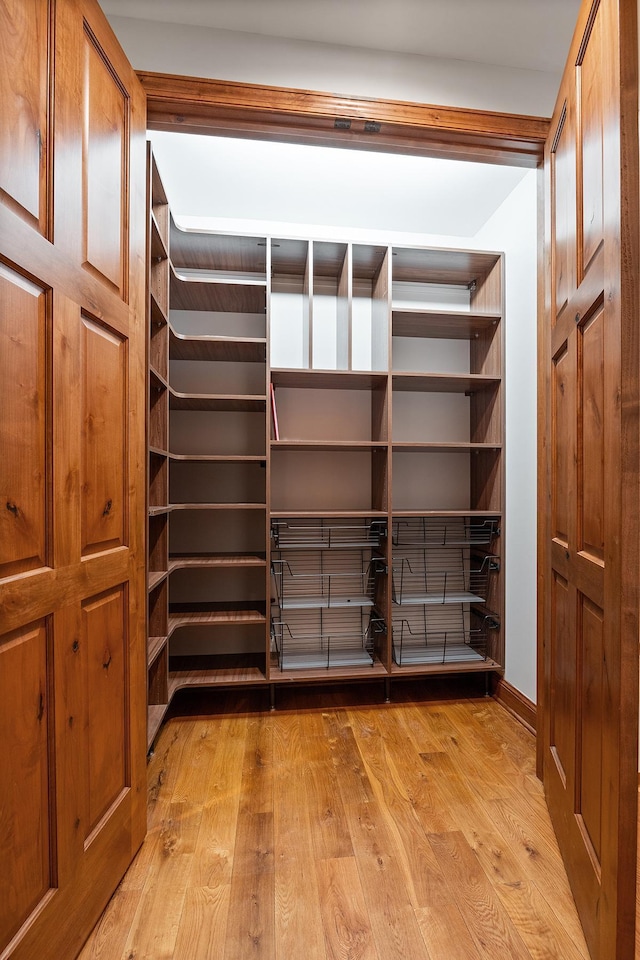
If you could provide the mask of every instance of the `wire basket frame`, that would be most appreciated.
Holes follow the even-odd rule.
[[[492,555],[469,556],[465,550],[443,549],[436,551],[415,549],[400,556],[394,556],[392,564],[393,603],[404,605],[484,603],[488,597],[490,573],[499,570],[499,558]]]
[[[274,550],[304,549],[327,550],[345,549],[378,548],[386,535],[386,522],[366,519],[360,520],[322,519],[312,522],[306,520],[293,518],[272,521],[271,532]]]
[[[367,551],[350,551],[343,550],[333,553],[318,551],[288,551],[284,557],[273,559],[272,564],[278,606],[281,610],[320,607],[327,608],[349,606],[372,606],[374,602],[375,580],[378,573],[384,570],[384,561],[379,558],[370,558]]]
[[[482,546],[489,547],[500,533],[500,523],[498,518],[430,517],[397,518],[392,524],[392,542],[395,547],[415,546],[444,547]]]
[[[385,632],[384,620],[374,615],[365,618],[363,609],[351,611],[340,611],[338,616],[331,616],[320,610],[297,611],[286,620],[272,620],[271,629],[272,647],[277,657],[280,669],[285,670],[356,666],[373,666],[375,661],[375,640]]]
[[[499,629],[499,619],[493,614],[470,614],[461,607],[446,608],[446,614],[425,606],[408,612],[403,611],[403,616],[392,618],[392,638],[393,658],[398,666],[417,664],[441,664],[459,662],[485,662],[490,659],[490,632]]]

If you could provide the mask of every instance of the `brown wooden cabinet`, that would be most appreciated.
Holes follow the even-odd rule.
[[[162,356],[169,364],[152,363],[150,382],[150,559],[150,648],[150,743],[166,703],[178,688],[191,685],[277,684],[354,678],[390,680],[404,675],[503,671],[503,575],[500,545],[503,526],[503,256],[493,253],[184,231],[172,223],[151,270],[170,264],[170,310],[149,327],[152,341],[166,330]],[[154,223],[164,222],[164,193],[157,191],[161,209],[150,218],[152,250]]]

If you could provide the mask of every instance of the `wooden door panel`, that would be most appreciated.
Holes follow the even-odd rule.
[[[551,159],[551,173],[553,197],[552,237],[554,290],[554,322],[565,306],[575,287],[575,219],[576,213],[575,168],[576,155],[574,118],[571,104],[566,102],[557,127]]]
[[[51,800],[54,792],[52,759],[50,755],[52,709],[50,702],[52,660],[47,622],[42,620],[0,637],[0,723],[3,734],[0,740],[0,769],[6,773],[0,779],[0,842],[4,850],[13,850],[12,870],[0,870],[0,943],[7,943],[43,900],[55,882],[55,870]]]
[[[49,105],[50,93],[49,74],[51,35],[51,19],[50,4],[41,0],[6,0],[0,6],[0,100],[3,116],[0,126],[0,192],[15,211],[41,233],[47,235],[49,220]]]
[[[635,881],[637,804],[639,511],[638,494],[640,475],[638,404],[640,377],[638,325],[638,74],[636,5],[619,0],[584,0],[554,113],[545,154],[545,180],[548,253],[546,260],[546,311],[541,317],[541,359],[547,371],[541,398],[543,410],[540,435],[541,610],[541,749],[546,796],[593,960],[626,960],[634,955]]]
[[[575,380],[573,366],[573,357],[565,343],[554,360],[553,369],[552,420],[553,424],[552,445],[554,454],[552,464],[553,469],[551,498],[552,506],[552,527],[554,540],[563,547],[569,546],[571,518],[571,505],[573,501],[573,473],[571,465],[573,451],[574,429],[572,414],[576,403],[573,394]]]
[[[128,169],[128,99],[115,71],[93,33],[85,23],[84,36],[84,90],[85,94],[83,159],[84,265],[126,300],[127,253],[128,245],[126,209],[127,205],[126,177]]]
[[[49,356],[49,301],[45,290],[0,263],[0,408],[3,412],[0,441],[0,579],[45,566],[47,562],[49,514],[47,453],[50,443]]]
[[[604,93],[600,77],[604,55],[601,7],[598,6],[588,35],[580,53],[577,66],[581,124],[581,179],[580,184],[582,199],[581,219],[582,235],[582,264],[581,275],[585,272],[604,239],[603,202],[604,101]]]
[[[579,478],[577,503],[578,511],[578,547],[582,554],[600,563],[604,563],[604,515],[605,483],[604,470],[605,448],[605,414],[603,370],[605,365],[604,346],[604,310],[601,302],[593,317],[578,329],[578,380],[580,395],[577,407],[578,423],[578,460]]]
[[[86,717],[85,726],[87,741],[83,752],[87,757],[87,838],[124,789],[130,785],[130,773],[127,760],[128,714],[125,696],[125,679],[128,671],[127,650],[126,589],[122,585],[82,603],[82,647],[84,652],[86,703]]]
[[[566,579],[556,572],[553,578],[551,603],[552,611],[550,646],[550,678],[552,693],[550,708],[550,748],[563,784],[573,783],[575,775],[575,698],[576,664],[575,647],[567,639],[573,636],[572,626],[575,619],[575,595]]]
[[[145,836],[146,679],[145,634],[146,589],[144,563],[145,497],[144,493],[146,156],[144,95],[96,0],[58,0],[51,4],[51,136],[48,149],[55,201],[49,232],[44,238],[38,222],[0,192],[0,262],[12,265],[0,269],[0,417],[10,456],[0,460],[0,543],[9,553],[0,555],[0,755],[0,793],[12,782],[6,778],[16,752],[16,770],[25,783],[25,811],[11,793],[9,808],[16,827],[5,833],[5,795],[0,796],[0,835],[5,856],[0,891],[0,954],[4,960],[73,960]],[[24,16],[44,17],[48,0],[1,1],[1,49],[19,59]],[[48,695],[44,700],[46,739],[33,724],[21,733],[21,713],[34,712],[27,702],[44,676]],[[23,143],[3,136],[16,128],[15,105],[4,99],[0,151],[9,150],[11,166],[22,163]],[[34,117],[40,109],[35,85],[24,84],[24,115]],[[16,515],[34,517],[27,536],[5,535]],[[12,645],[7,635],[26,636],[46,624],[46,638]],[[37,778],[48,780],[38,808],[34,798]],[[6,920],[6,891],[13,925]]]
[[[580,723],[579,758],[580,774],[579,778],[580,790],[576,811],[582,821],[593,857],[595,872],[600,873],[602,831],[602,740],[604,689],[604,672],[603,668],[605,648],[603,643],[604,611],[582,595],[579,599],[579,634],[581,638],[581,700],[579,709]]]
[[[127,542],[126,523],[127,460],[126,454],[127,422],[127,341],[117,332],[83,315],[81,319],[83,348],[82,355],[83,382],[82,399],[82,461],[81,488],[83,492],[82,505],[82,556],[123,545]]]

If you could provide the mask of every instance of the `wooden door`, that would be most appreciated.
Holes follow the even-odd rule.
[[[95,0],[0,0],[0,518],[0,842],[3,866],[0,876],[0,956],[5,960],[74,958],[143,839],[146,826],[145,765],[144,409],[145,98]]]
[[[540,515],[542,519],[540,581],[542,767],[549,807],[592,956],[598,960],[634,957],[638,694],[638,297],[638,213],[636,4],[622,0],[588,0],[582,8],[553,118],[545,155],[546,217],[546,303],[541,329]]]

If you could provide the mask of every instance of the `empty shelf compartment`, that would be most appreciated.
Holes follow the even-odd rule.
[[[484,603],[487,599],[490,573],[499,570],[499,558],[491,555],[467,556],[464,549],[416,549],[399,556],[394,556],[392,564],[393,576],[393,603],[404,605]]]
[[[311,520],[291,518],[272,521],[271,533],[274,548],[279,550],[302,549],[330,550],[335,549],[355,549],[369,547],[379,547],[386,534],[386,525],[385,521],[369,520],[359,520],[325,519]]]
[[[499,518],[430,517],[408,517],[394,520],[392,524],[392,541],[394,546],[490,546],[495,538],[500,532]]]
[[[398,666],[432,664],[481,662],[490,659],[490,631],[498,630],[499,622],[497,616],[465,612],[463,608],[454,606],[439,610],[424,606],[404,611],[402,617],[394,617],[392,623],[393,659]]]
[[[285,619],[273,620],[271,625],[272,651],[277,657],[279,668],[283,670],[341,667],[373,667],[375,660],[376,637],[384,635],[385,629],[384,621],[376,616],[365,616],[363,608],[351,610],[339,610],[336,617],[321,610],[291,611]]]
[[[376,574],[384,572],[384,561],[379,558],[370,559],[368,550],[354,551],[290,551],[282,558],[272,560],[272,570],[276,589],[277,603],[281,610],[293,609],[373,606]]]

